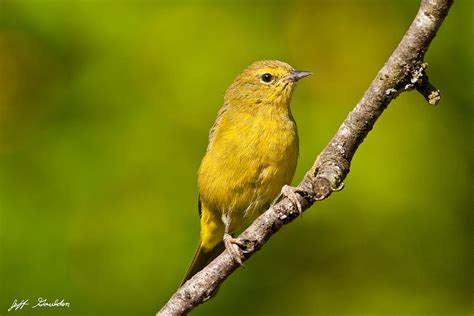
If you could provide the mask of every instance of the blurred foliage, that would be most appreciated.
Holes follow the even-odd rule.
[[[299,127],[301,151],[295,183],[299,181],[405,33],[418,7],[418,1],[224,1],[0,0],[0,91],[1,227],[0,313],[4,315],[14,299],[63,298],[73,304],[69,310],[35,310],[35,315],[153,315],[177,287],[191,259],[198,236],[196,172],[207,145],[207,133],[222,102],[225,89],[245,66],[258,59],[281,59],[299,69],[315,71],[316,75],[300,83],[291,105]],[[443,99],[438,107],[430,107],[417,92],[404,94],[394,101],[356,154],[344,191],[315,206],[303,217],[276,235],[267,246],[226,281],[216,298],[197,309],[193,315],[472,315],[473,271],[472,219],[473,159],[473,2],[457,0],[427,54],[430,78],[441,89]],[[17,315],[28,315],[32,310],[22,309]]]

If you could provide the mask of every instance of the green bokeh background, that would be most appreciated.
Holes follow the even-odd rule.
[[[222,102],[225,89],[245,66],[259,59],[280,59],[299,69],[315,71],[315,75],[299,83],[291,105],[298,124],[301,143],[300,158],[294,184],[299,182],[400,40],[418,9],[418,1],[120,1],[0,0],[0,124],[1,128],[0,315],[4,315],[14,299],[62,298],[71,303],[70,309],[15,311],[19,315],[153,315],[176,289],[192,257],[198,238],[196,173],[207,144],[207,133]],[[443,98],[438,107],[429,106],[417,92],[403,94],[392,103],[356,154],[344,190],[312,208],[304,216],[278,233],[264,248],[226,281],[216,298],[194,310],[193,315],[472,315],[473,309],[473,119],[473,2],[457,0],[426,55],[431,80],[441,89]]]

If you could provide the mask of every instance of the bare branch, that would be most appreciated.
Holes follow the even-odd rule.
[[[448,12],[454,0],[422,0],[419,10],[411,25],[396,49],[377,75],[355,108],[350,112],[338,131],[317,159],[313,167],[306,175],[297,188],[301,205],[305,211],[316,201],[328,198],[332,192],[340,190],[349,171],[351,161],[357,149],[387,106],[400,93],[414,89],[420,92],[430,104],[437,104],[440,99],[439,90],[429,83],[425,70],[426,66],[423,59],[426,52]],[[228,253],[225,251],[177,290],[164,307],[156,315],[184,315],[197,306],[211,298],[221,284],[238,266]],[[281,227],[293,221],[299,214],[295,207],[287,198],[283,198],[254,221],[238,238],[246,246],[245,261],[262,247]]]

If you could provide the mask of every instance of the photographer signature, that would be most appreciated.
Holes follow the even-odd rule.
[[[59,300],[59,299],[54,300],[53,302],[49,302],[46,298],[39,297],[35,305],[33,305],[29,308],[46,308],[63,307],[68,308],[70,307],[70,303],[65,301],[64,299]],[[9,306],[8,312],[13,311],[20,310],[27,306],[30,306],[30,304],[29,299],[23,299],[19,301],[15,298],[10,307]]]

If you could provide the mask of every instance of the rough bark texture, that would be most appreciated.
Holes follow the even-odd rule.
[[[316,201],[329,197],[332,192],[340,190],[349,171],[351,160],[359,146],[389,103],[402,92],[415,89],[421,93],[430,104],[436,105],[440,99],[440,93],[428,80],[425,72],[426,66],[423,59],[426,52],[448,12],[454,0],[422,0],[419,10],[413,22],[396,49],[377,75],[355,108],[350,112],[338,131],[317,159],[313,167],[298,186],[299,200],[304,211]],[[200,304],[210,299],[224,280],[239,266],[225,250],[224,252],[177,290],[157,315],[184,315]],[[288,198],[283,198],[254,221],[238,238],[242,242],[246,245],[244,260],[246,260],[262,247],[281,227],[293,221],[300,214]]]

